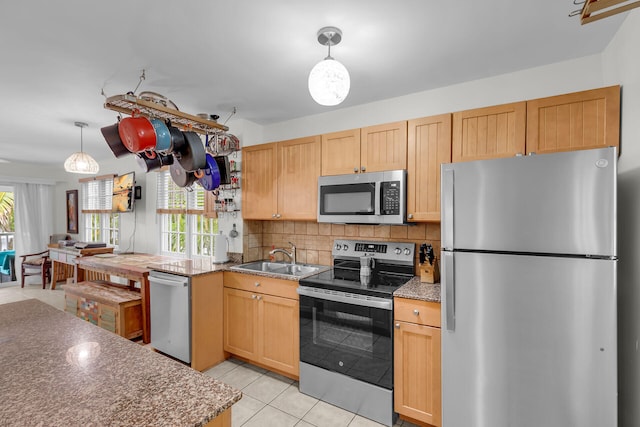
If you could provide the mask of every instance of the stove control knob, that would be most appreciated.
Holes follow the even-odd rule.
[[[401,250],[401,249],[396,247],[394,250],[394,253],[398,255],[400,255],[402,251]]]
[[[335,245],[335,249],[338,251],[342,249],[342,245],[338,243]]]
[[[346,251],[349,249],[349,246],[346,244],[343,245],[343,250]]]
[[[404,255],[408,255],[406,256],[410,255],[410,250],[407,248],[405,248],[404,251]]]

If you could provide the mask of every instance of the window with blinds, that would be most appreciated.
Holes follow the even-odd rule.
[[[169,255],[177,255],[189,257],[213,257],[213,237],[218,231],[217,219],[209,219],[204,216],[204,205],[205,191],[198,185],[193,186],[191,190],[187,190],[176,185],[171,178],[169,171],[162,171],[157,174],[157,194],[156,211],[159,216],[160,234],[160,249],[162,254]]]
[[[120,214],[112,212],[113,175],[106,175],[104,176],[80,179],[81,187],[81,209],[84,227],[83,232],[84,235],[83,240],[89,242],[103,242],[118,247],[120,234]]]
[[[103,179],[98,179],[82,182],[82,205],[81,207],[82,213],[111,213],[113,189],[113,178],[111,175],[109,178]]]

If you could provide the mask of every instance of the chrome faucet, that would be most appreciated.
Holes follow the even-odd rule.
[[[280,248],[278,248],[274,249],[269,252],[269,255],[274,255],[277,253],[281,253],[289,257],[292,265],[296,265],[296,246],[291,242],[288,243],[291,245],[291,251],[289,252],[284,249]]]

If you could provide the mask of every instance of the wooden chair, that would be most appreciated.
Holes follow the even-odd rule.
[[[21,271],[22,275],[21,280],[21,287],[24,288],[25,276],[36,275],[40,275],[42,279],[42,285],[44,290],[47,284],[51,279],[51,261],[49,257],[49,251],[46,250],[42,252],[31,254],[21,255],[22,260],[21,265]]]

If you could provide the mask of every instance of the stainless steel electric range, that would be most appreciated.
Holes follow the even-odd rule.
[[[388,426],[392,426],[397,416],[393,410],[393,292],[412,278],[415,270],[415,245],[411,243],[346,240],[335,240],[333,250],[333,269],[300,280],[298,291],[300,299],[300,391],[312,396]]]

